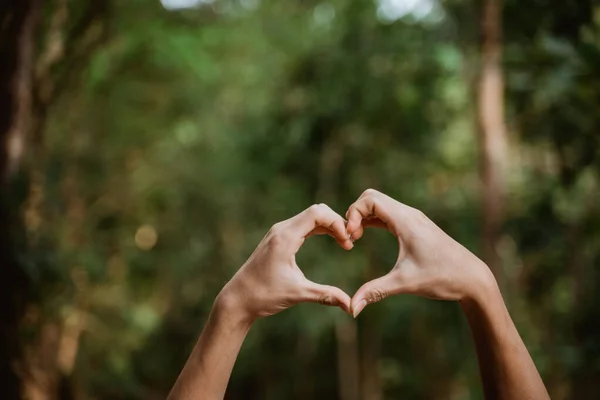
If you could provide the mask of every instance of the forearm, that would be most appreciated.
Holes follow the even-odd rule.
[[[206,325],[193,351],[185,365],[167,400],[218,400],[223,399],[232,369],[242,344],[252,324],[251,320],[234,312],[230,309],[216,302],[212,309]]]
[[[484,283],[476,296],[461,301],[461,306],[467,318],[474,340],[486,399],[549,399],[548,394],[541,378],[509,314],[495,280],[491,279]]]

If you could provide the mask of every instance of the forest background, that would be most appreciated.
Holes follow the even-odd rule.
[[[9,0],[0,4],[0,321],[1,325],[0,376],[2,399],[162,399],[167,395],[205,321],[215,295],[248,256],[271,225],[321,201],[341,214],[365,188],[374,187],[420,210],[488,263],[497,277],[512,316],[554,399],[591,399],[600,391],[600,7],[595,1],[507,0],[162,0]],[[474,350],[466,322],[457,304],[400,295],[366,309],[356,321],[333,308],[305,304],[259,322],[251,330],[234,369],[227,399],[483,399]],[[367,280],[385,273],[395,261],[398,246],[389,234],[369,231],[349,254],[324,237],[309,240],[297,258],[309,279],[338,286],[351,294]]]

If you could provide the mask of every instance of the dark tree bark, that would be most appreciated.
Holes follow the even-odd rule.
[[[361,396],[360,385],[360,369],[359,364],[358,341],[357,326],[356,321],[351,318],[343,322],[339,321],[335,323],[335,331],[337,346],[338,382],[339,400],[359,400]]]
[[[504,170],[506,165],[507,151],[507,142],[504,118],[504,86],[501,63],[502,53],[502,0],[483,0],[481,20],[482,25],[481,66],[478,87],[478,119],[480,151],[480,176],[482,187],[483,213],[483,240],[484,260],[502,284],[502,269],[501,260],[497,250],[500,233],[504,217]]]
[[[335,334],[337,347],[338,389],[340,400],[360,400],[360,360],[357,327],[356,320],[335,321]],[[345,148],[344,136],[339,132],[330,132],[328,127],[321,127],[321,131],[327,138],[320,149],[318,188],[316,195],[316,201],[332,205],[336,203],[335,182],[339,179]]]
[[[0,3],[0,269],[0,333],[2,340],[0,355],[0,392],[3,398],[64,398],[70,390],[68,377],[59,365],[63,358],[54,355],[60,352],[53,328],[56,322],[50,321],[42,326],[31,322],[27,327],[38,340],[28,337],[27,343],[20,338],[19,332],[26,306],[32,306],[33,289],[17,255],[32,252],[27,239],[25,225],[28,231],[33,228],[30,219],[23,220],[23,214],[31,214],[29,209],[42,207],[30,197],[42,189],[43,167],[41,148],[46,114],[53,101],[76,75],[72,72],[82,70],[90,56],[106,39],[110,0],[88,1],[82,4],[85,8],[71,29],[67,29],[69,12],[67,0],[44,3],[43,0],[6,0]],[[36,30],[42,17],[42,9],[49,20],[38,47]],[[28,168],[23,168],[26,159]],[[27,188],[27,179],[32,188]],[[35,159],[35,164],[29,161]]]
[[[362,382],[361,387],[363,400],[383,400],[383,388],[379,365],[381,356],[382,338],[381,326],[382,322],[378,310],[371,309],[368,314],[362,315],[363,321],[361,332],[361,374]],[[373,249],[370,249],[371,258],[369,269],[367,272],[367,281],[382,275],[378,268],[373,267],[376,262],[372,255]]]
[[[0,352],[0,392],[5,399],[20,399],[20,381],[16,368],[20,354],[19,325],[23,314],[29,286],[27,277],[20,266],[17,257],[17,234],[22,231],[17,206],[19,202],[14,189],[14,179],[19,168],[24,151],[31,118],[32,92],[31,88],[32,76],[34,31],[37,17],[36,0],[14,0],[0,2],[0,174],[0,333],[1,337]]]

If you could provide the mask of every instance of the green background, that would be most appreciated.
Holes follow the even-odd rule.
[[[482,255],[482,206],[477,119],[477,79],[480,69],[481,3],[463,0],[417,1],[215,0],[184,9],[167,10],[156,0],[96,1],[49,1],[44,6],[38,53],[43,55],[54,42],[63,44],[63,57],[49,69],[56,84],[44,115],[43,140],[37,141],[26,163],[22,205],[27,235],[20,265],[32,282],[32,294],[22,328],[22,344],[41,359],[49,329],[55,337],[56,356],[41,370],[63,381],[63,398],[90,399],[161,399],[167,395],[204,324],[215,295],[249,255],[272,224],[322,201],[341,214],[365,189],[372,187],[423,211],[445,231],[476,254]],[[502,289],[511,314],[554,399],[589,398],[600,389],[600,272],[600,9],[588,1],[506,0],[503,7],[503,62],[505,119],[508,141],[504,215],[497,248],[502,260]],[[307,303],[256,323],[245,342],[232,375],[227,399],[479,399],[483,398],[470,331],[457,304],[399,295],[368,307],[355,322],[339,310]],[[348,254],[327,237],[311,238],[298,255],[298,264],[312,281],[336,285],[351,295],[362,283],[389,270],[397,257],[397,242],[385,232],[368,231]],[[95,10],[85,30],[76,30],[89,8]],[[55,22],[60,10],[68,10],[63,21]],[[344,386],[358,389],[344,394]]]

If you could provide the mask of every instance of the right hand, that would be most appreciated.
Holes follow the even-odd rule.
[[[384,228],[397,237],[399,245],[398,259],[390,272],[384,276],[365,283],[354,295],[351,302],[354,318],[358,315],[367,304],[379,301],[388,296],[404,293],[436,299],[457,301],[474,298],[485,292],[486,289],[497,285],[489,268],[474,255],[444,232],[420,211],[403,204],[376,190],[367,189],[347,211],[347,231],[353,241],[357,240],[363,235],[364,227],[375,227]]]

